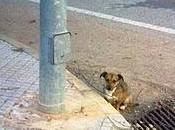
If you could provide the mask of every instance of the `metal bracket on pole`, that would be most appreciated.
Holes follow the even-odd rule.
[[[59,33],[53,34],[49,39],[49,60],[52,65],[55,65],[60,63],[64,63],[69,60],[69,56],[71,48],[70,47],[70,39],[71,33],[69,32],[61,32]],[[69,37],[67,37],[65,36],[69,35]],[[56,46],[58,47],[55,47]]]
[[[55,38],[57,36],[69,34],[69,36],[72,36],[71,32],[67,31],[68,32],[62,32],[54,34],[53,33],[53,38]]]

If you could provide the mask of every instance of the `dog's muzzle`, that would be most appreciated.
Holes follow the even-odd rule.
[[[105,88],[106,90],[111,91],[112,90],[110,86],[108,85],[106,85]]]
[[[107,88],[109,87],[105,88],[109,91],[111,91],[111,88]]]

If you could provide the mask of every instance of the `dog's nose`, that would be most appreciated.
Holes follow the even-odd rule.
[[[108,89],[107,87],[107,90],[111,90],[110,86]]]

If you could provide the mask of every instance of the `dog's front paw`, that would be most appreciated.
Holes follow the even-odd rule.
[[[120,105],[120,110],[125,110],[127,106],[123,105],[121,107]]]
[[[116,96],[112,96],[114,102],[116,102],[118,99]]]

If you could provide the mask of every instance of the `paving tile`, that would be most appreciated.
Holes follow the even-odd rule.
[[[12,50],[13,46],[1,40],[0,41],[0,87],[0,111],[1,113],[5,112],[5,110],[11,107],[21,96],[29,87],[33,87],[33,89],[37,89],[39,85],[38,81],[37,80],[39,76],[39,61],[34,58],[30,55],[24,52],[16,52]],[[32,84],[36,82],[38,84],[32,85]]]
[[[6,45],[4,44],[2,44],[4,43],[0,41],[0,50],[4,48]]]
[[[35,92],[39,92],[39,84],[34,84],[30,86],[29,90],[31,90]]]

